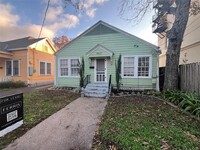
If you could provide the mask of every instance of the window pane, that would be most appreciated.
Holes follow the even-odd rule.
[[[45,75],[45,62],[40,62],[40,75]]]
[[[60,62],[60,67],[63,68],[68,68],[68,59],[61,59]]]
[[[6,61],[6,74],[7,76],[11,76],[11,70],[12,66],[10,65],[12,65],[11,61]]]
[[[124,63],[123,61],[124,66],[124,70],[123,75],[126,76],[131,76],[129,77],[134,76],[134,57],[124,57]]]
[[[79,67],[79,60],[77,59],[71,59],[71,67]]]
[[[18,60],[14,60],[13,63],[13,76],[18,76],[19,74],[19,61]]]
[[[68,59],[61,59],[60,62],[60,76],[68,76]]]
[[[138,76],[148,77],[149,75],[149,59],[150,61],[149,57],[139,57],[138,60]]]
[[[51,74],[51,63],[47,63],[47,74]]]
[[[78,76],[79,75],[79,71],[78,73],[79,69],[79,60],[77,59],[71,59],[71,76]]]
[[[60,70],[61,74],[59,75],[64,76],[68,76],[68,68],[61,68]]]

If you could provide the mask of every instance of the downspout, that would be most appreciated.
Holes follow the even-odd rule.
[[[157,53],[157,70],[156,83],[156,91],[160,91],[159,82],[159,55],[161,54],[160,47],[159,50]]]
[[[56,56],[54,54],[54,87],[56,87],[57,83],[57,76],[58,72],[56,72],[56,65],[57,67],[56,63],[57,65]]]
[[[28,47],[27,54],[27,85],[29,85],[30,84],[29,79],[30,81],[29,74],[29,49]]]

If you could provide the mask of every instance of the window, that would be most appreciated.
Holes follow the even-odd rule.
[[[149,67],[150,69],[149,64],[149,57],[138,57],[138,76],[143,77],[148,77],[149,75]]]
[[[66,59],[61,59],[59,60],[60,68],[60,73],[59,75],[63,77],[65,76],[72,77],[78,77],[79,75],[79,59],[77,58],[68,58]]]
[[[9,60],[7,61],[6,62],[6,76],[19,76],[20,74],[19,68],[20,70],[19,65],[19,60]]]
[[[13,76],[18,76],[19,74],[19,61],[17,60],[13,60]]]
[[[79,71],[78,73],[79,69],[79,60],[77,59],[71,59],[71,76],[78,76],[79,75]]]
[[[45,62],[40,62],[40,75],[45,75]]]
[[[47,46],[43,44],[42,47],[42,51],[44,52],[48,52],[48,47]]]
[[[68,76],[68,59],[61,59],[60,62],[60,76]]]
[[[12,61],[6,61],[6,76],[11,76],[12,74]]]
[[[148,56],[123,56],[122,59],[122,77],[127,78],[131,78],[144,77],[142,78],[150,77],[150,58],[152,57]]]
[[[47,62],[40,62],[40,75],[51,75],[51,63]]]
[[[134,76],[134,57],[124,57],[124,63],[123,61],[124,65],[124,71],[123,76]]]
[[[47,74],[50,75],[51,73],[51,63],[47,63]]]

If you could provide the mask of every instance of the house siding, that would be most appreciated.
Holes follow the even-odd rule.
[[[37,50],[31,49],[29,49],[29,62],[28,66],[34,68],[35,68],[36,72],[29,76],[29,82],[30,84],[34,83],[45,82],[51,82],[49,81],[53,82],[54,78],[54,55]],[[40,62],[46,62],[51,63],[51,74],[49,75],[40,75]]]
[[[56,66],[58,66],[58,58],[75,57],[84,57],[85,63],[85,75],[90,74],[91,76],[91,81],[94,82],[94,69],[90,69],[89,66],[89,60],[87,56],[86,55],[87,52],[93,48],[98,44],[99,44],[105,47],[114,53],[114,55],[111,60],[108,56],[107,59],[107,76],[109,79],[109,75],[112,75],[112,85],[116,86],[115,77],[116,68],[115,64],[120,54],[123,55],[151,55],[152,57],[152,77],[156,77],[157,69],[157,61],[156,54],[152,54],[152,51],[156,53],[154,49],[146,45],[120,33],[116,32],[101,33],[101,34],[94,29],[91,34],[87,34],[71,42],[71,43],[56,54]],[[59,67],[56,67],[56,86],[70,86],[75,87],[79,86],[79,78],[75,78],[59,77],[58,72]],[[139,81],[140,87],[148,87],[151,89],[153,88],[153,84],[157,81],[151,78],[145,79],[140,78]],[[132,79],[122,79],[121,82],[122,82],[124,87],[138,87],[138,79],[134,78],[130,78]],[[99,33],[100,34],[95,34],[95,33]],[[100,29],[95,29],[98,30]],[[94,51],[97,52],[99,51]]]
[[[40,84],[49,83],[54,81],[54,66],[55,68],[54,61],[54,49],[50,42],[45,38],[37,43],[28,46],[28,49],[24,48],[24,50],[20,50],[18,49],[12,50],[10,55],[0,54],[0,81],[1,83],[1,79],[5,79],[9,77],[6,76],[6,61],[9,60],[19,60],[20,68],[19,66],[20,71],[19,72],[19,76],[10,76],[9,79],[16,81],[20,80],[25,82],[29,84]],[[46,62],[47,63],[51,63],[51,74],[47,75],[40,75],[40,69],[39,65],[40,61]],[[31,75],[29,75],[29,67],[34,68],[36,72],[35,72]],[[43,46],[41,45],[45,45],[47,47],[48,51],[44,51],[47,49],[43,49]]]
[[[19,80],[24,81],[26,82],[27,80],[27,67],[26,69],[27,61],[27,50],[17,50],[19,51],[14,51],[12,54],[12,58],[0,58],[0,67],[2,67],[2,69],[0,69],[0,77],[5,78],[6,76],[6,61],[9,60],[19,60],[19,67],[20,71],[19,72],[19,76],[12,76],[11,79],[17,81]]]

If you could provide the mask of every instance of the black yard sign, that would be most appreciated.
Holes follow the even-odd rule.
[[[19,93],[21,94],[17,94],[9,96],[4,97],[0,97],[0,131],[6,128],[19,121],[23,120],[23,93]]]

